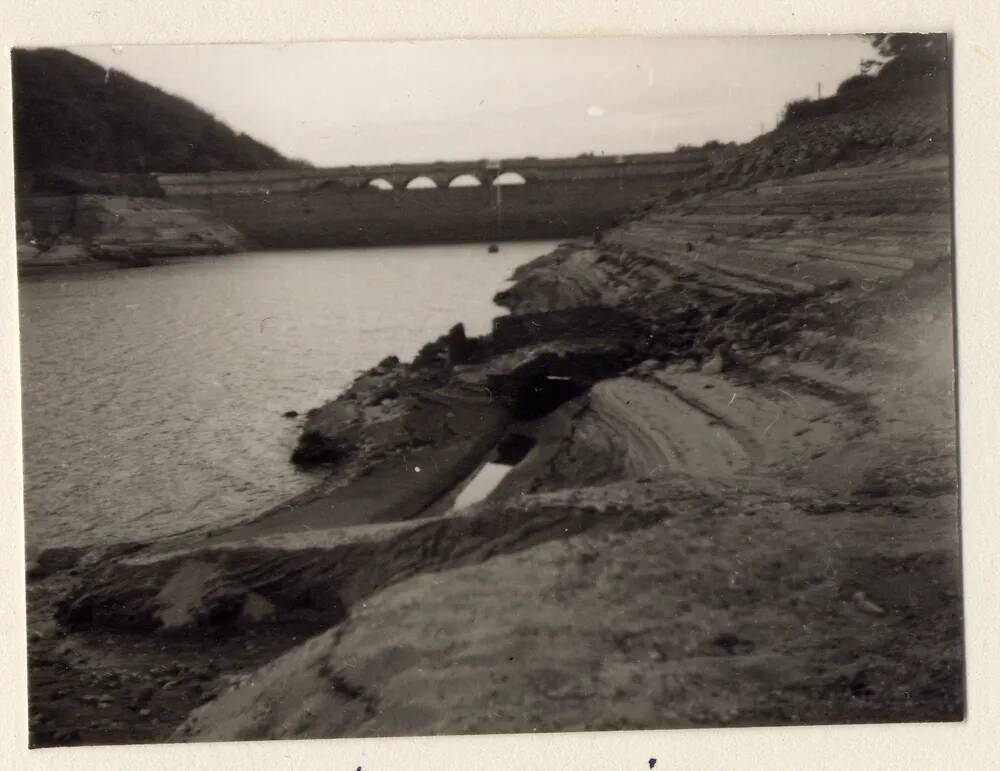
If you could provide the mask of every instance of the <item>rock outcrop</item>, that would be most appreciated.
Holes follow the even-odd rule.
[[[19,201],[18,226],[18,267],[22,274],[55,268],[147,265],[168,258],[230,253],[247,249],[250,244],[237,230],[205,211],[183,207],[159,198],[84,194],[80,196],[33,197]]]

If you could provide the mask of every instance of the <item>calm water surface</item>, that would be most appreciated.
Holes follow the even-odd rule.
[[[410,360],[423,344],[462,320],[470,334],[483,334],[502,310],[491,303],[516,266],[552,249],[552,242],[505,244],[498,254],[487,254],[484,244],[255,254],[207,259],[156,267],[25,281],[20,286],[28,548],[145,539],[248,518],[313,484],[314,477],[294,470],[288,461],[301,423],[280,417],[286,410],[306,411],[337,395],[357,374],[391,353]]]

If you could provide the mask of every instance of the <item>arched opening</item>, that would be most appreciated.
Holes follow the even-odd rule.
[[[558,376],[542,372],[531,377],[523,383],[516,394],[513,412],[517,420],[533,420],[548,414],[564,403],[582,394],[585,389],[573,378],[566,376]]]
[[[462,174],[450,180],[448,187],[454,188],[469,187],[478,187],[482,184],[478,178],[471,174]]]
[[[419,176],[410,180],[405,186],[407,190],[428,189],[437,188],[437,184],[431,178],[424,176]]]
[[[526,184],[525,178],[516,172],[504,172],[497,176],[492,185],[500,186],[511,185],[522,185]]]
[[[509,433],[503,437],[497,445],[495,450],[497,463],[513,466],[521,462],[534,447],[536,443],[534,438],[523,434],[515,433]]]
[[[378,190],[385,191],[394,189],[392,184],[387,180],[383,178],[376,178],[367,182],[366,186],[377,189]]]

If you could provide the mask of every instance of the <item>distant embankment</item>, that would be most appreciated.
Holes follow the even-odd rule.
[[[341,168],[142,175],[61,173],[54,182],[38,175],[19,178],[18,223],[20,265],[41,267],[107,258],[127,262],[162,257],[218,253],[243,249],[284,249],[554,238],[591,235],[619,223],[654,199],[670,194],[708,167],[707,153],[688,152],[656,155],[488,162],[484,161]]]
[[[84,194],[59,196],[45,195],[17,196],[17,254],[19,270],[25,273],[71,267],[100,267],[113,262],[125,266],[145,265],[162,258],[230,253],[250,248],[243,235],[230,225],[202,209],[190,209],[159,197]]]
[[[625,215],[650,198],[670,191],[675,184],[660,177],[622,181],[601,179],[572,182],[548,182],[505,187],[500,190],[485,188],[456,188],[395,191],[326,189],[302,194],[187,196],[175,200],[190,208],[206,209],[230,224],[262,248],[308,248],[394,244],[514,240],[537,238],[560,238],[588,234],[613,226]]]
[[[707,166],[703,153],[607,158],[420,164],[298,171],[160,175],[156,178],[169,199],[191,208],[208,210],[263,248],[302,248],[414,243],[507,240],[583,235],[611,226],[650,199],[670,192]]]

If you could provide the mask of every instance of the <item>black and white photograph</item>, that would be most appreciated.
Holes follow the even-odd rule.
[[[10,50],[23,457],[29,744],[32,748],[223,741],[949,722],[966,718],[955,345],[952,40],[944,31],[818,35],[625,37],[29,47]]]

